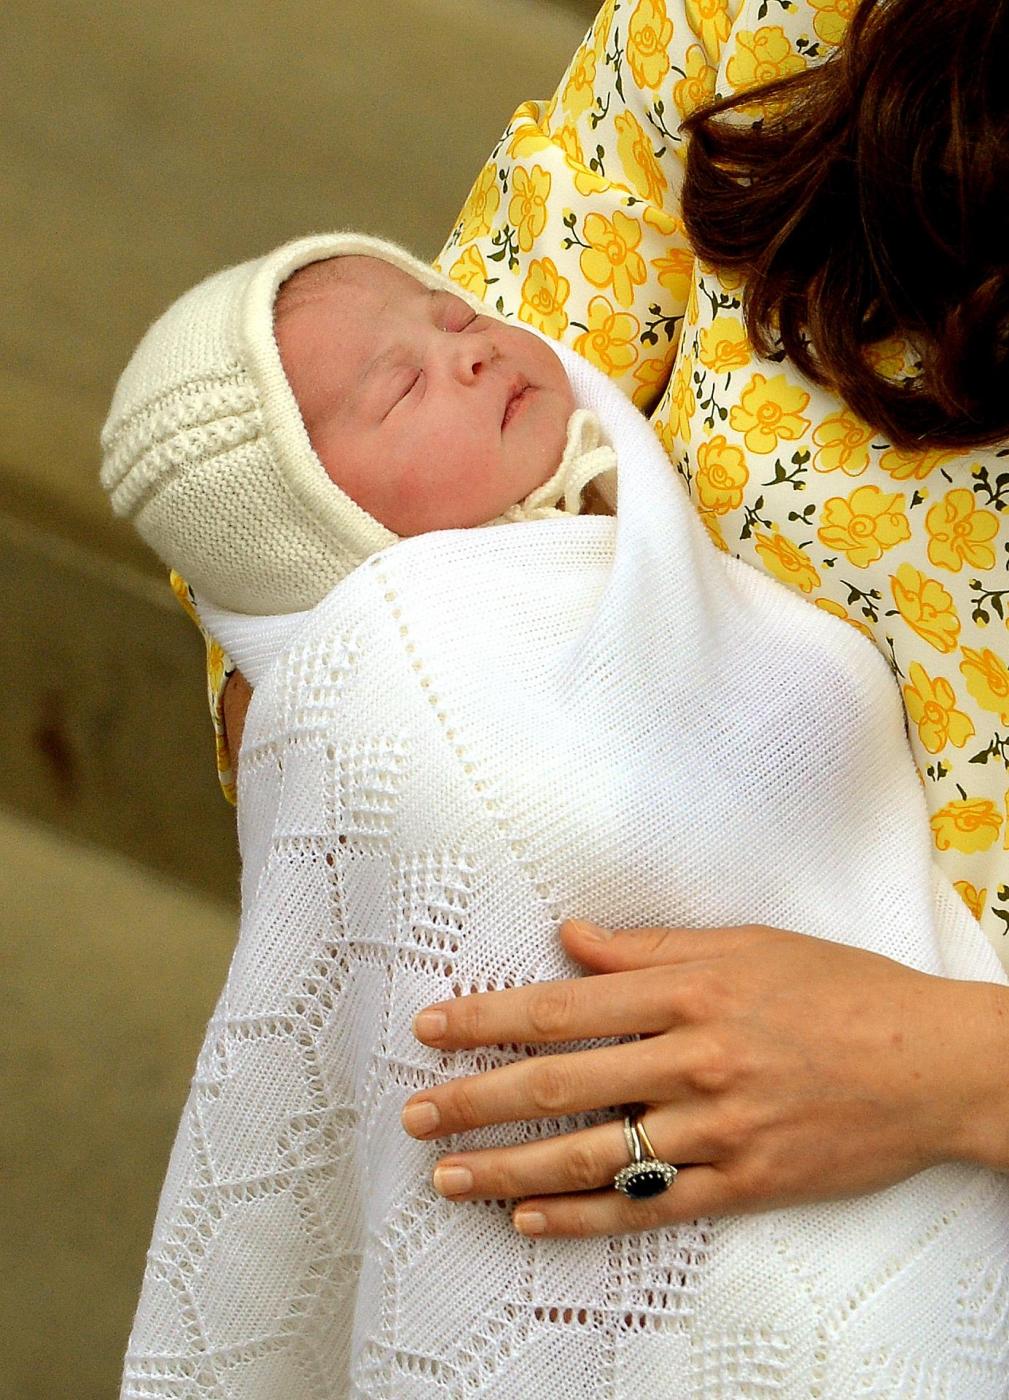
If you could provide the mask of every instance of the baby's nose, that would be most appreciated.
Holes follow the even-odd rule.
[[[451,350],[455,374],[463,382],[472,382],[479,378],[482,372],[498,358],[498,352],[492,337],[486,333],[458,333],[453,338]]]

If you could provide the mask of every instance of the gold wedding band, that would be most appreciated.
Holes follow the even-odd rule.
[[[635,1119],[635,1124],[636,1130],[644,1148],[646,1155],[657,1159],[657,1155],[645,1129],[643,1119],[643,1113]]]
[[[678,1174],[675,1165],[659,1160],[641,1121],[643,1114],[625,1114],[623,1121],[624,1136],[631,1162],[615,1174],[613,1181],[614,1188],[631,1199],[643,1199],[662,1193],[668,1189]]]

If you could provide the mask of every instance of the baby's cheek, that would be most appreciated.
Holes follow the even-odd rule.
[[[487,517],[481,513],[481,477],[485,476],[472,453],[460,449],[460,444],[433,443],[413,458],[408,468],[401,473],[398,485],[396,508],[397,533],[411,536],[439,529],[459,528],[483,523]]]

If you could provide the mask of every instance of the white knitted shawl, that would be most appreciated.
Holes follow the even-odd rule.
[[[620,466],[619,513],[409,539],[371,558],[307,615],[257,622],[206,611],[207,620],[256,685],[241,754],[239,796],[244,915],[230,974],[207,1033],[165,1182],[127,1361],[123,1396],[235,1400],[437,1399],[592,1400],[907,1397],[1002,1400],[1009,1394],[1009,1178],[963,1165],[936,1168],[866,1198],[589,1241],[533,1241],[514,1232],[505,1203],[450,1203],[433,1192],[429,1174],[443,1151],[556,1132],[558,1124],[514,1125],[432,1145],[408,1139],[398,1121],[405,1097],[427,1085],[515,1058],[514,1048],[441,1055],[412,1038],[411,1015],[446,995],[575,974],[557,947],[558,920],[576,914],[610,925],[768,923],[866,947],[936,974],[1005,981],[994,951],[931,860],[926,808],[905,739],[898,694],[886,662],[858,632],[713,547],[644,419],[596,371],[564,353],[580,404],[596,410],[614,439]]]

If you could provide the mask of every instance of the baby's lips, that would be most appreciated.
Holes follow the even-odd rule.
[[[513,415],[515,406],[524,397],[531,386],[524,378],[518,378],[512,382],[509,389],[502,418],[502,429],[506,426]]]

